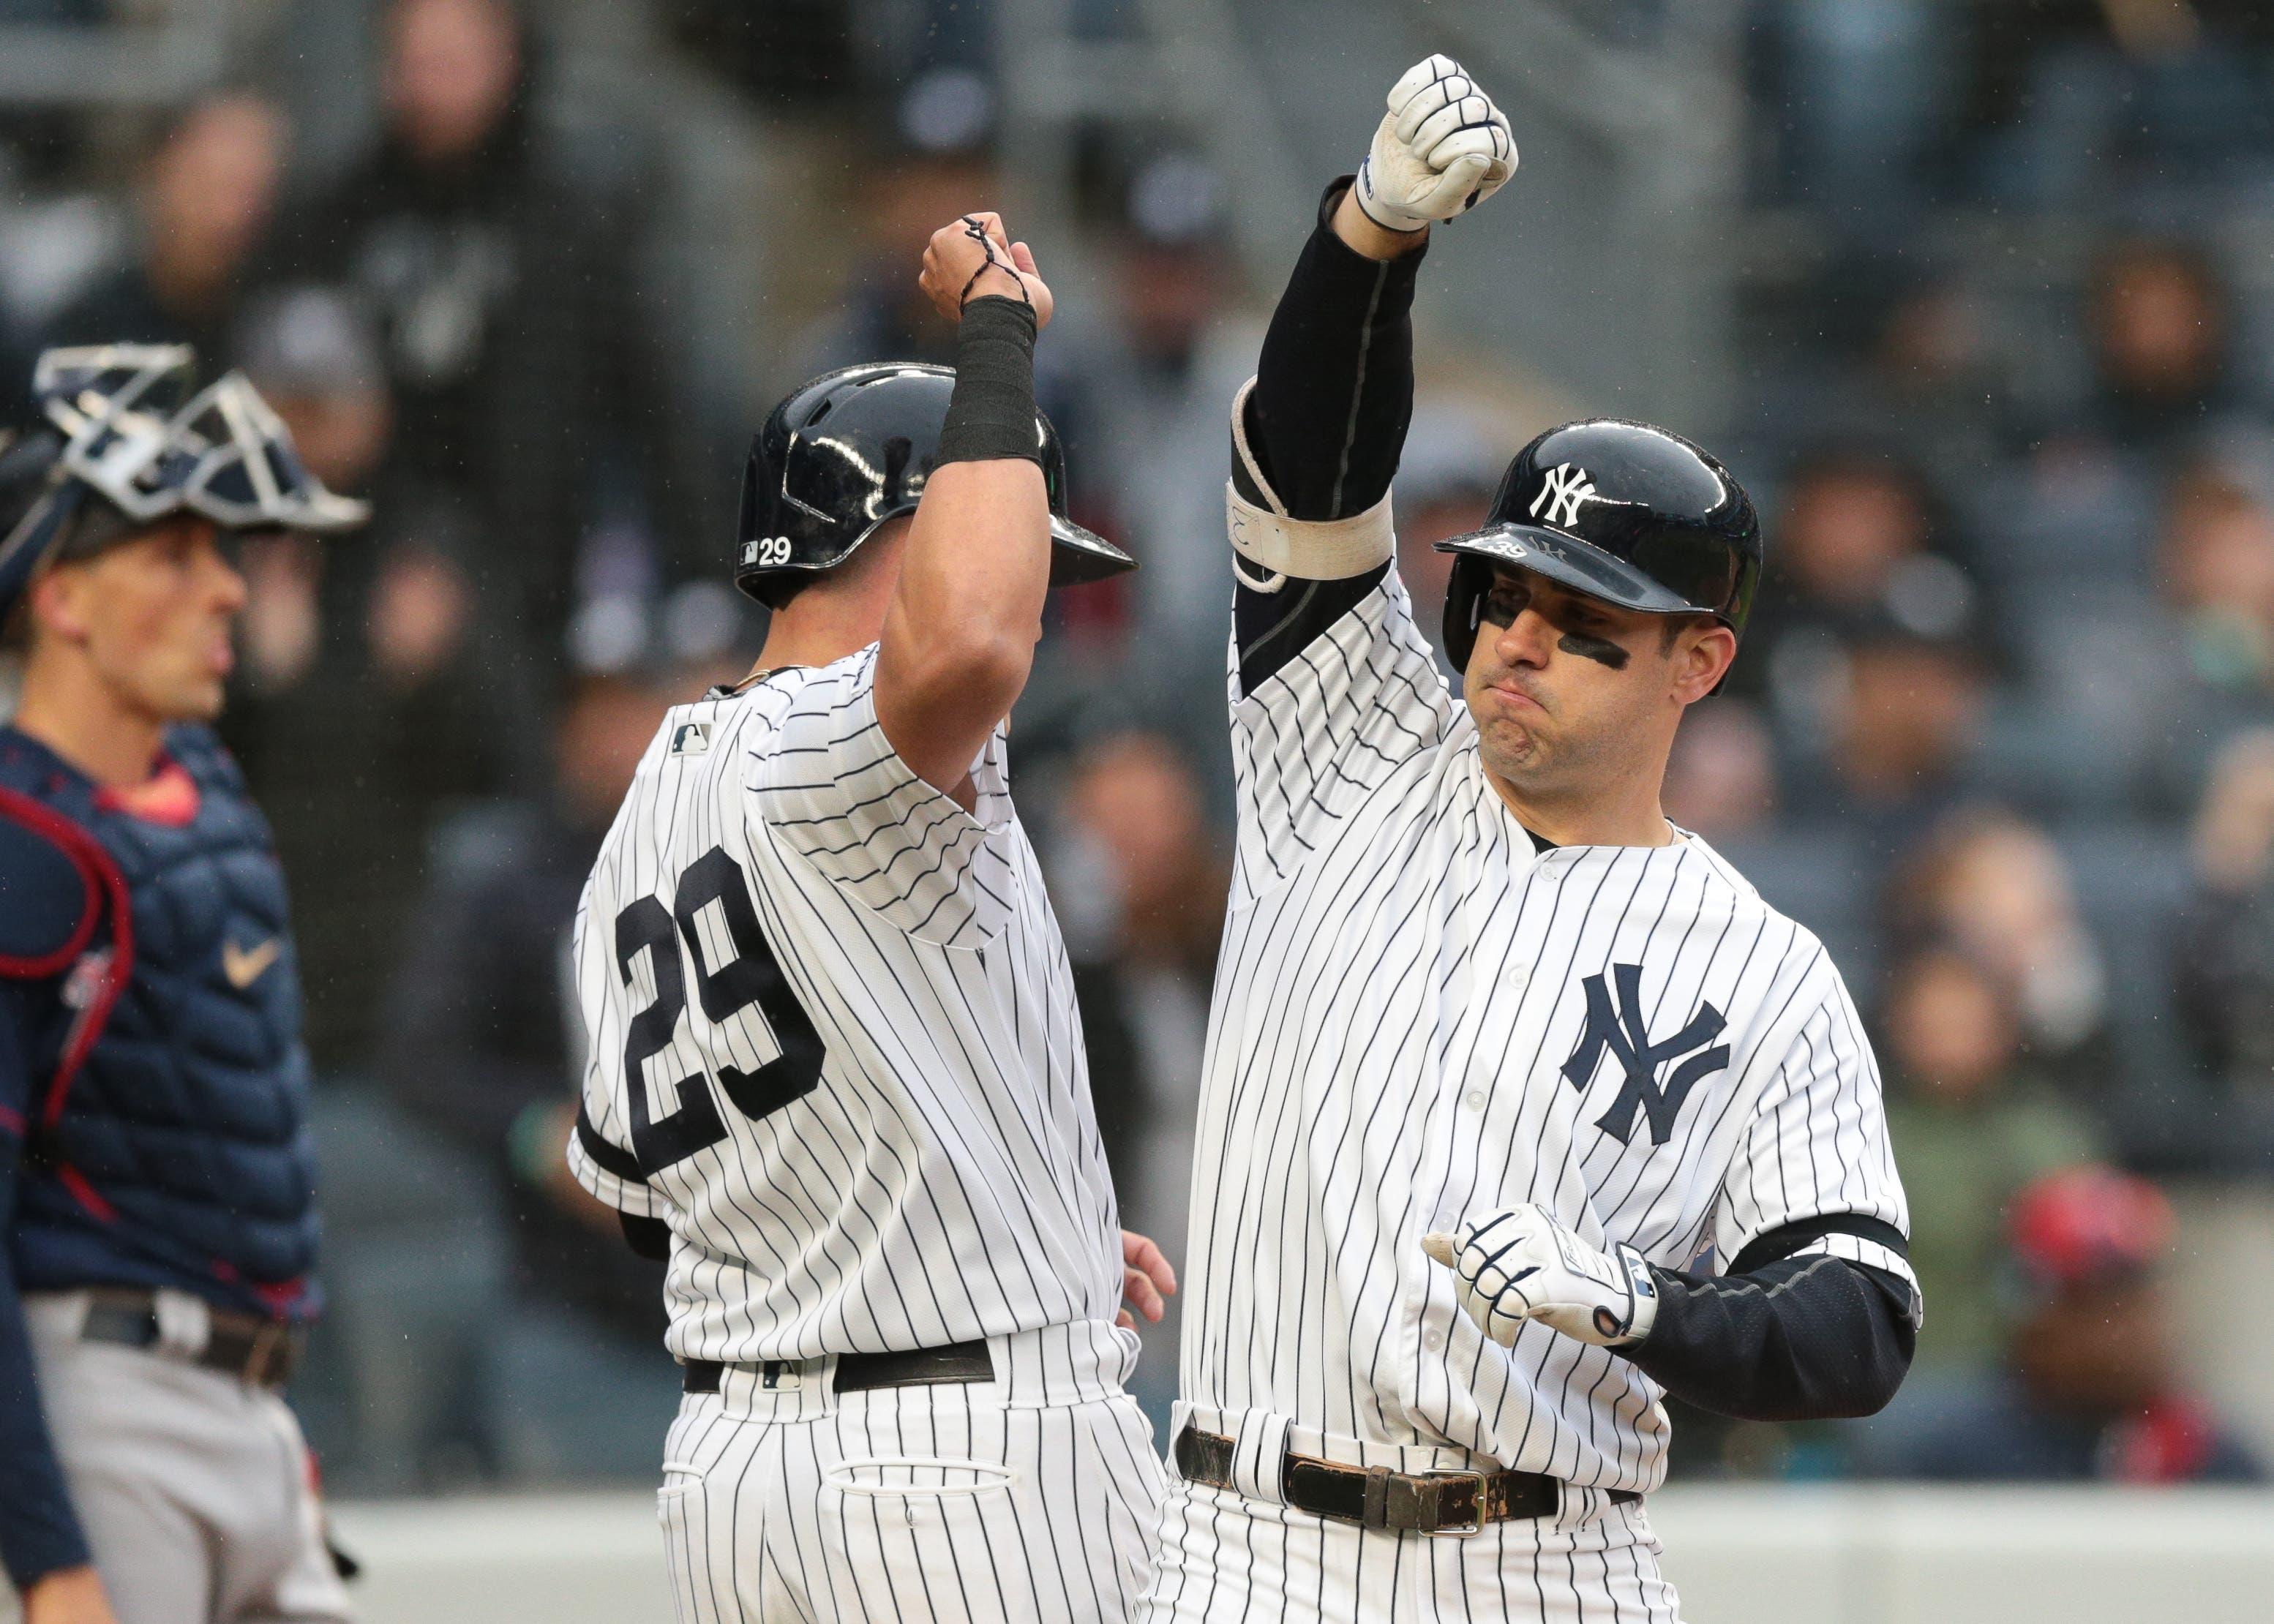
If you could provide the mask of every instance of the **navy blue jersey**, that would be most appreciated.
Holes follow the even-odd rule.
[[[184,1289],[232,1312],[302,1320],[318,1306],[312,1273],[318,1236],[299,994],[282,873],[268,831],[232,761],[207,728],[170,730],[158,772],[129,793],[104,791],[46,747],[12,728],[0,728],[0,1210],[9,1242],[0,1280],[0,1555],[18,1585],[87,1559],[42,1419],[18,1294],[98,1286]]]
[[[2,1108],[21,1116],[24,1155],[11,1240],[22,1287],[32,1289],[112,1284],[180,1288],[237,1312],[299,1317],[312,1310],[316,1224],[297,986],[282,877],[268,830],[229,756],[205,728],[172,729],[161,771],[129,796],[103,792],[42,746],[13,730],[0,730],[0,823],[10,825],[8,849],[28,870],[25,912],[45,934],[0,946],[18,980],[33,983]]]

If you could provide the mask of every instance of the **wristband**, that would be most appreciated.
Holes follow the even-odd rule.
[[[958,332],[954,383],[934,466],[957,462],[1025,458],[1041,464],[1042,452],[1034,383],[1033,357],[1037,329],[1032,308],[1005,297],[990,296],[972,300],[964,309]]]

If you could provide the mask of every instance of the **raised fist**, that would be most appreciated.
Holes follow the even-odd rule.
[[[998,214],[976,211],[939,229],[932,235],[923,257],[919,285],[945,317],[957,322],[969,299],[1003,296],[1027,304],[1035,312],[1037,329],[1047,326],[1054,308],[1052,295],[1037,273],[1035,258],[1026,243],[1009,241]]]
[[[1438,54],[1411,69],[1389,93],[1387,114],[1376,130],[1369,154],[1359,171],[1354,190],[1359,207],[1376,223],[1391,231],[1408,232],[1460,215],[1504,184],[1517,169],[1517,152],[1506,118],[1457,62]]]

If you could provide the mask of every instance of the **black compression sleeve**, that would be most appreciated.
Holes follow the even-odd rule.
[[[1334,235],[1329,222],[1349,180],[1346,177],[1327,189],[1318,220],[1271,319],[1246,414],[1249,446],[1273,490],[1295,518],[1315,521],[1345,518],[1372,508],[1389,489],[1410,419],[1413,388],[1411,311],[1422,248],[1391,262],[1360,256]],[[1236,588],[1234,618],[1243,692],[1252,692],[1371,592],[1388,571],[1387,567],[1331,582],[1290,582],[1277,593]],[[1266,506],[1235,452],[1232,475],[1245,499]]]
[[[1873,1414],[1889,1402],[1906,1373],[1916,1342],[1916,1300],[1907,1282],[1886,1271],[1820,1255],[1779,1259],[1742,1274],[1710,1277],[1653,1267],[1661,1298],[1653,1327],[1644,1343],[1622,1351],[1670,1394],[1701,1409],[1739,1419],[1796,1421]]]
[[[964,308],[957,335],[955,380],[935,463],[1020,458],[1041,462],[1034,378],[1034,355],[1037,329],[1033,308],[1005,297],[990,296],[971,300]]]
[[[1363,257],[1336,237],[1329,222],[1349,177],[1328,188],[1316,225],[1278,302],[1263,343],[1247,416],[1248,439],[1266,477],[1292,517],[1318,522],[1363,513],[1388,493],[1411,417],[1413,387],[1412,300],[1426,244],[1393,261]],[[1235,477],[1245,480],[1235,456]]]

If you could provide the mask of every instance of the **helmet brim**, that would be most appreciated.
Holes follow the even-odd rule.
[[[1635,566],[1588,542],[1562,532],[1532,525],[1500,524],[1438,541],[1435,551],[1484,559],[1531,571],[1571,590],[1621,608],[1653,614],[1717,613],[1686,599]]]
[[[1053,544],[1050,584],[1056,587],[1091,583],[1136,569],[1137,562],[1132,556],[1098,535],[1054,513],[1049,520]]]

